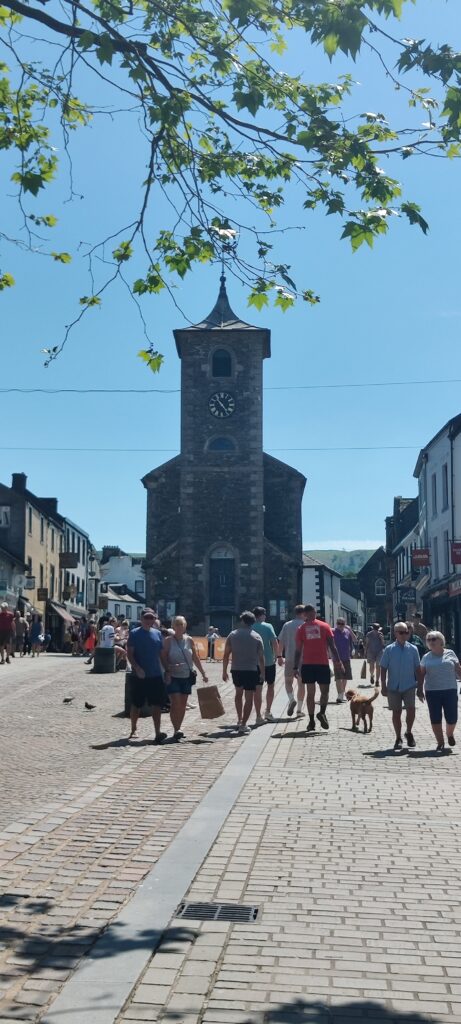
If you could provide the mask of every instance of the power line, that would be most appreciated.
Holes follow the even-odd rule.
[[[87,447],[57,447],[5,446],[0,446],[0,451],[21,451],[41,453],[111,453],[115,454],[142,453],[179,453],[177,448],[151,448]],[[290,447],[268,448],[268,452],[334,452],[357,451],[412,450],[421,450],[422,445],[384,445],[382,446],[358,446],[326,447]]]
[[[430,386],[446,384],[456,384],[461,383],[461,379],[449,378],[450,379],[426,380],[379,381],[360,383],[351,382],[347,383],[297,385],[281,385],[265,387],[265,391],[300,390],[320,390],[355,389],[419,386]],[[180,388],[63,388],[37,388],[8,387],[0,389],[1,394],[15,393],[20,394],[45,394],[49,395],[58,394],[135,394],[139,395],[146,394],[180,394]]]

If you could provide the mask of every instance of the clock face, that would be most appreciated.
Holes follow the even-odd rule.
[[[210,396],[208,404],[210,413],[217,418],[225,418],[230,416],[234,413],[236,405],[234,396],[230,393],[226,391],[219,391]]]

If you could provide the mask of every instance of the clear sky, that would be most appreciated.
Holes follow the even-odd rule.
[[[417,492],[412,474],[419,450],[449,418],[460,412],[460,354],[461,302],[459,269],[460,205],[460,162],[417,158],[384,167],[404,180],[408,197],[420,203],[431,230],[428,236],[396,219],[387,238],[353,256],[347,243],[339,241],[339,220],[301,213],[296,194],[289,202],[286,222],[304,224],[306,229],[280,237],[280,259],[291,262],[295,279],[321,294],[321,304],[314,308],[303,305],[290,312],[247,310],[243,288],[229,277],[227,287],[232,307],[242,318],[272,329],[272,358],[265,363],[264,448],[307,476],[303,518],[305,547],[373,547],[384,540],[384,517],[391,513],[394,494],[412,496]],[[2,263],[16,277],[17,287],[0,295],[3,344],[1,387],[111,388],[160,388],[174,391],[147,395],[1,395],[0,479],[6,483],[14,470],[27,473],[29,488],[39,494],[59,497],[59,508],[89,532],[96,546],[116,543],[127,550],[142,551],[145,545],[145,492],[139,478],[179,450],[179,363],[171,331],[185,322],[166,295],[149,298],[142,303],[150,333],[167,358],[159,376],[154,377],[135,356],[143,341],[137,314],[124,287],[113,290],[101,309],[91,310],[72,336],[59,360],[45,370],[40,348],[60,342],[63,325],[73,317],[78,297],[90,290],[84,264],[61,267],[13,248],[2,250]],[[123,114],[115,123],[108,118],[72,138],[74,189],[85,198],[59,205],[67,196],[67,177],[36,204],[37,213],[57,212],[60,222],[53,235],[54,248],[76,252],[79,242],[92,242],[133,219],[144,169],[143,142],[134,120]],[[398,34],[459,45],[459,0],[420,0],[406,14]],[[365,57],[355,68],[358,82],[350,110],[401,110],[401,124],[410,120],[401,95],[390,91],[375,61]],[[219,285],[219,268],[198,270],[177,287],[177,300],[191,322],[199,322],[214,304]],[[294,48],[287,58],[290,72],[306,67],[309,80],[332,80],[351,65],[342,58],[330,65],[318,50]],[[4,202],[4,230],[11,235],[15,229],[13,197]],[[51,448],[117,448],[117,452],[47,452]],[[157,229],[166,209],[159,198],[152,213]],[[130,267],[129,280],[135,279],[142,264]],[[390,381],[404,382],[396,387],[383,386]]]

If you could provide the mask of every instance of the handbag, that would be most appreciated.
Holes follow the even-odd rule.
[[[214,719],[223,716],[225,713],[217,685],[207,685],[198,687],[197,694],[200,712],[202,719]]]
[[[190,672],[189,679],[190,685],[192,686],[196,685],[197,679],[197,673],[193,668]]]
[[[366,679],[366,668],[367,664],[365,659],[363,662],[361,671],[360,676],[361,679]]]

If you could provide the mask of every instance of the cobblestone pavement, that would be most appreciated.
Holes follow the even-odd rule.
[[[186,896],[192,901],[235,903],[258,907],[258,918],[250,924],[174,919],[117,1020],[119,1024],[159,1021],[170,1024],[295,1024],[362,1020],[414,1024],[425,1021],[461,1022],[461,891],[460,868],[461,803],[460,790],[461,758],[454,754],[436,758],[426,707],[418,706],[415,732],[418,748],[412,753],[394,754],[390,713],[383,698],[378,699],[372,735],[352,734],[348,706],[329,707],[330,731],[305,736],[305,720],[277,724],[255,768]]]
[[[0,670],[0,719],[2,810],[0,841],[0,1022],[13,1019],[24,1021],[37,1020],[108,922],[118,913],[217,778],[243,740],[228,729],[234,718],[231,683],[219,686],[229,712],[217,728],[200,720],[197,708],[186,713],[186,741],[153,748],[151,719],[140,721],[140,742],[127,744],[128,722],[117,715],[123,706],[124,674],[92,676],[81,659],[46,656],[38,659],[17,660]],[[95,711],[84,711],[84,700],[96,705]],[[210,675],[218,680],[219,666],[212,665]],[[74,696],[72,704],[63,704],[64,698]]]

